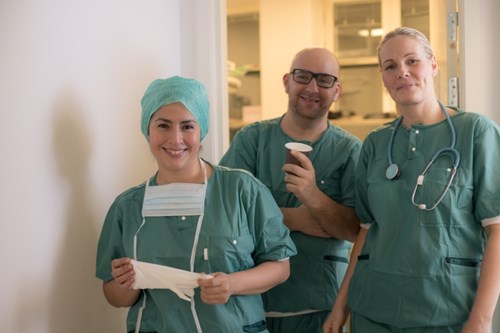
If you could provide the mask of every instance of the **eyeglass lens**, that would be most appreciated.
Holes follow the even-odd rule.
[[[319,73],[315,73],[305,70],[298,69],[294,69],[291,73],[294,80],[299,83],[304,84],[309,84],[314,77],[316,79],[316,83],[319,87],[328,88],[332,88],[337,79],[337,77],[327,74]]]

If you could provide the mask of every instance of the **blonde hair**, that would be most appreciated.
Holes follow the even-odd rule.
[[[389,40],[395,37],[400,36],[405,36],[413,38],[422,46],[429,59],[434,58],[434,53],[427,37],[421,32],[415,29],[407,27],[399,27],[387,33],[383,38],[379,44],[377,48],[377,53],[379,65],[380,65],[380,51],[384,44]]]

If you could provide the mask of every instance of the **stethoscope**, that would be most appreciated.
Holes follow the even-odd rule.
[[[460,162],[460,153],[455,149],[456,137],[456,132],[449,115],[444,105],[438,100],[439,105],[446,117],[451,133],[451,143],[449,147],[442,148],[435,153],[421,174],[417,177],[417,181],[412,194],[412,203],[420,209],[430,211],[436,208],[443,199],[445,195],[448,191],[455,176]],[[418,187],[422,186],[426,173],[434,162],[443,155],[451,155],[453,162],[453,168],[451,172],[451,175],[443,192],[435,204],[429,209],[425,203],[415,203],[415,197]],[[392,151],[395,135],[402,122],[403,117],[400,117],[397,121],[390,138],[387,155],[389,165],[386,171],[386,178],[390,180],[397,179],[400,175],[400,171],[399,166],[392,161]]]

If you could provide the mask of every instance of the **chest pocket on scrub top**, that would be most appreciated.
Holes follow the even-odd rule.
[[[445,225],[445,226],[454,225],[458,226],[462,224],[462,220],[452,218],[454,210],[471,209],[472,205],[472,188],[467,188],[463,183],[463,172],[462,167],[457,169],[455,176],[436,210],[444,213],[439,215],[442,218],[428,218],[424,212],[420,225],[434,226]],[[429,207],[434,205],[447,186],[453,171],[453,163],[451,159],[443,156],[435,161],[426,173],[422,184],[418,189],[415,196],[415,201],[419,203],[424,203]]]
[[[244,270],[255,266],[255,265],[252,255],[255,249],[254,241],[252,235],[248,234],[249,235],[235,236],[216,236],[208,237],[207,242],[208,242],[207,247],[208,251],[206,254],[210,272],[224,271],[225,272],[232,272]]]

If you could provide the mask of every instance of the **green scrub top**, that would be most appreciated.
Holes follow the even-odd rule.
[[[449,190],[437,208],[431,211],[422,210],[412,204],[412,194],[418,177],[436,152],[444,147],[449,147],[452,139],[449,124],[445,121],[427,126],[415,125],[408,129],[403,126],[398,127],[393,144],[392,160],[399,165],[401,174],[398,179],[388,180],[385,175],[388,164],[387,154],[391,133],[395,126],[396,120],[373,132],[365,139],[357,169],[356,211],[362,223],[370,225],[365,244],[357,263],[349,288],[348,304],[352,310],[375,321],[402,328],[457,325],[467,320],[475,296],[486,239],[481,220],[500,216],[500,137],[499,126],[482,115],[458,111],[451,119],[456,131],[456,148],[461,156],[458,170]],[[444,191],[451,173],[452,160],[446,155],[437,160],[427,173],[415,197],[415,202],[432,206]]]
[[[310,236],[299,232],[291,232],[291,236],[297,247],[298,255],[290,259],[291,274],[286,282],[275,287],[263,295],[266,311],[289,312],[296,312],[307,309],[331,310],[339,288],[346,271],[351,243],[333,238],[328,239]],[[292,192],[287,191],[282,167],[285,163],[285,143],[295,140],[284,133],[280,126],[282,117],[252,124],[238,131],[220,164],[248,170],[263,182],[270,190],[279,207],[297,207],[301,204]],[[316,142],[299,141],[311,145],[313,149],[309,157],[315,169],[317,187],[335,201],[346,206],[354,206],[354,180],[355,168],[362,142],[352,135],[328,123],[328,128]]]
[[[266,261],[282,260],[296,254],[296,249],[283,222],[283,218],[269,191],[262,183],[246,172],[213,165],[214,172],[208,180],[205,203],[205,209],[194,266],[194,272],[222,272],[229,273],[246,270]],[[189,271],[191,253],[197,224],[199,216],[177,216],[173,217],[148,217],[137,236],[137,260],[169,266]],[[116,198],[105,219],[98,245],[96,276],[103,281],[111,280],[111,261],[116,258],[127,257],[133,258],[133,244],[134,236],[142,222],[141,212],[145,189],[145,183],[123,193]],[[137,302],[130,308],[127,320],[127,331],[135,330],[138,311],[146,294],[146,304],[142,317],[140,331],[173,332],[197,332],[189,302],[182,300],[169,289],[146,289]],[[203,332],[243,332],[245,327],[255,329],[247,332],[267,332],[264,322],[265,316],[260,295],[232,296],[226,304],[212,305],[203,303],[197,287],[194,298],[197,313]],[[208,260],[204,259],[204,249],[208,250]]]

